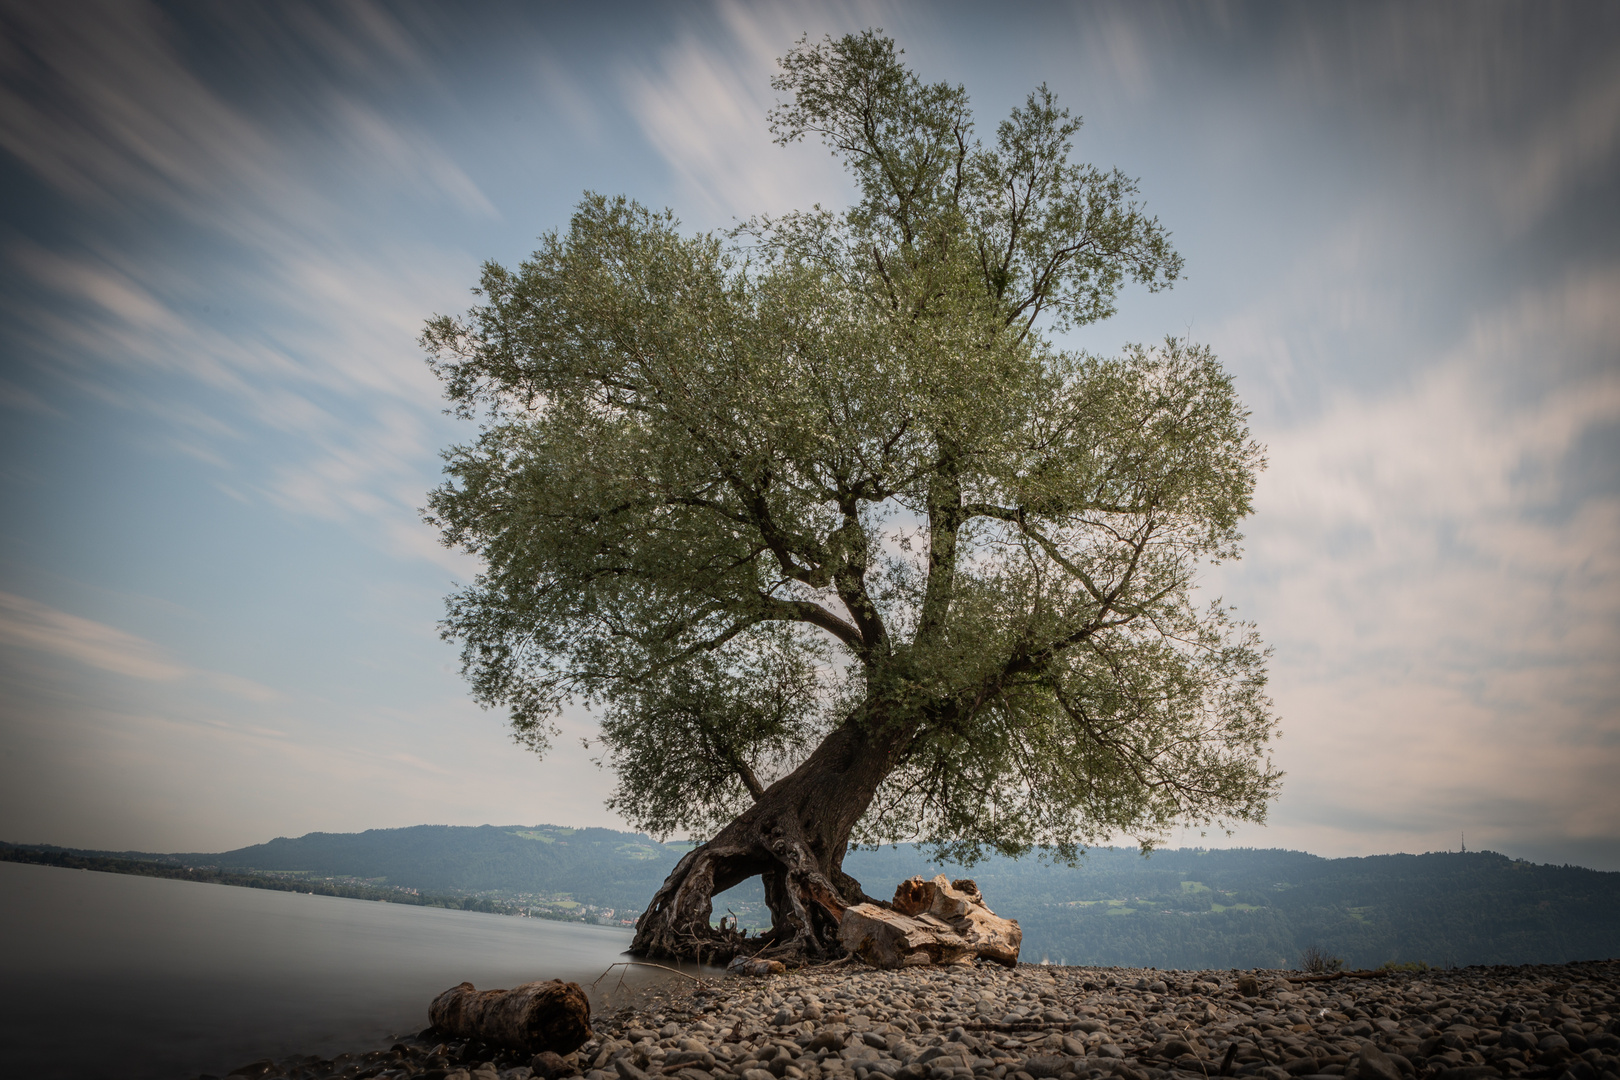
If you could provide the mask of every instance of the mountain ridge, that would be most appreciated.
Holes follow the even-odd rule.
[[[1334,859],[1286,849],[1160,849],[1145,857],[1135,849],[1095,848],[1075,867],[993,856],[972,867],[934,862],[915,845],[851,851],[844,866],[876,896],[913,874],[974,877],[997,912],[1021,921],[1027,960],[1165,968],[1289,967],[1307,946],[1318,946],[1355,967],[1412,961],[1443,965],[1561,962],[1620,956],[1620,873],[1525,862],[1492,852],[1393,854]],[[323,883],[386,900],[388,890],[456,897],[544,916],[626,924],[638,913],[691,842],[664,844],[638,832],[545,825],[419,826],[349,833],[308,833],[216,853],[95,852],[38,845],[31,848],[89,857],[205,868],[220,874]],[[736,913],[745,927],[769,924],[757,879],[716,897],[715,914]]]

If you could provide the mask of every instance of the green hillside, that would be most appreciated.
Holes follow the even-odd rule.
[[[420,826],[345,834],[314,833],[294,839],[282,838],[225,853],[178,855],[179,860],[233,870],[304,874],[410,887],[431,893],[461,893],[529,903],[559,912],[574,910],[576,904],[595,912],[637,913],[656,889],[683,848],[662,845],[645,836],[604,829],[573,829],[545,826]]]
[[[1160,851],[1145,859],[1133,851],[1094,851],[1079,869],[1043,867],[1034,861],[992,860],[970,871],[998,912],[1018,918],[1026,931],[1026,956],[1066,962],[1179,968],[1292,967],[1304,947],[1316,944],[1355,967],[1372,967],[1388,961],[1421,961],[1440,965],[1551,963],[1620,956],[1620,874],[1515,861],[1491,852],[1326,859],[1299,852],[1237,849]],[[880,880],[910,863],[907,852],[864,853],[858,878]]]
[[[914,874],[974,877],[997,912],[1019,920],[1025,931],[1024,958],[1068,963],[1177,968],[1291,967],[1306,946],[1318,946],[1356,968],[1409,960],[1439,965],[1548,963],[1620,957],[1620,873],[1521,862],[1491,852],[1331,859],[1286,850],[1166,850],[1145,858],[1134,850],[1094,849],[1077,868],[993,857],[971,868],[933,864],[910,846],[851,852],[845,866],[874,895],[887,895],[897,882]],[[73,854],[362,889],[349,894],[387,898],[403,889],[420,896],[457,897],[551,917],[622,923],[633,919],[689,845],[658,843],[642,834],[544,826],[430,826],[284,838],[228,852],[167,855],[97,852]],[[732,910],[747,927],[768,922],[757,879],[717,898],[716,916]]]

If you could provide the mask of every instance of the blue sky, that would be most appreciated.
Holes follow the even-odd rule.
[[[818,146],[774,147],[765,128],[774,60],[799,36],[884,27],[924,77],[964,83],[984,131],[1042,80],[1085,120],[1076,156],[1132,174],[1187,260],[1186,280],[1161,295],[1128,290],[1115,318],[1073,334],[1071,345],[1104,352],[1174,334],[1210,344],[1234,373],[1269,455],[1243,563],[1211,570],[1206,585],[1256,621],[1271,644],[1286,785],[1268,827],[1184,841],[1294,847],[1334,855],[1484,846],[1529,858],[1620,869],[1620,15],[1614,4],[1221,4],[81,5],[0,5],[0,500],[0,839],[116,849],[219,850],[276,836],[433,822],[619,824],[602,806],[609,782],[578,745],[592,721],[577,711],[551,759],[537,762],[468,699],[436,626],[445,593],[477,569],[439,546],[418,515],[445,446],[471,433],[448,416],[414,339],[427,315],[464,309],[480,260],[519,261],[589,188],[672,208],[690,229],[722,228],[749,215],[847,199],[846,180]]]

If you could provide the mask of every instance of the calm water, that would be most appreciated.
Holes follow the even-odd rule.
[[[466,979],[480,988],[504,987],[539,978],[564,978],[588,986],[630,946],[629,930],[0,862],[0,1072],[10,1076],[155,1080],[224,1072],[259,1058],[311,1053],[326,1056],[387,1046],[389,1036],[423,1029],[428,1004],[437,993]],[[630,969],[635,984],[666,976],[647,969]],[[599,987],[617,986],[618,972]]]

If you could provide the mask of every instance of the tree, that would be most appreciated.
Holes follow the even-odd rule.
[[[1220,605],[1195,605],[1195,572],[1204,561],[1235,558],[1261,458],[1230,380],[1207,349],[1174,340],[1107,359],[1057,349],[1051,331],[1106,317],[1127,278],[1160,289],[1178,277],[1181,261],[1125,176],[1069,162],[1076,121],[1041,87],[982,144],[960,87],[923,83],[903,66],[893,42],[871,32],[796,46],[782,61],[771,131],[784,143],[817,135],[850,169],[861,193],[853,208],[757,220],[729,235],[683,235],[671,214],[588,194],[564,234],[551,233],[516,271],[487,263],[470,313],[430,320],[423,341],[458,413],[483,420],[476,442],[446,452],[448,482],[431,494],[429,520],[485,569],[449,600],[444,635],[462,643],[464,672],[481,703],[508,708],[518,737],[542,753],[557,734],[553,716],[569,700],[602,708],[601,742],[619,781],[611,804],[642,828],[710,837],[681,860],[637,923],[636,953],[724,959],[744,946],[734,926],[711,926],[713,894],[760,874],[774,921],[767,943],[775,955],[829,955],[843,907],[869,898],[841,866],[849,842],[925,841],[958,858],[1044,847],[1062,859],[1120,831],[1149,846],[1173,824],[1260,820],[1279,783],[1265,745],[1275,730],[1256,631]]]

